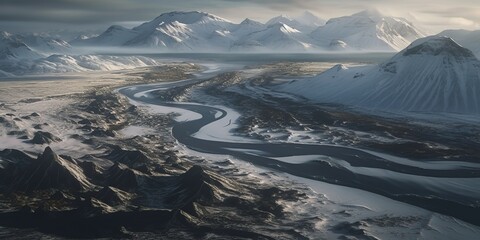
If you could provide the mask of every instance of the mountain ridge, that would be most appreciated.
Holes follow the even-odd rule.
[[[288,52],[301,51],[334,51],[339,50],[362,51],[397,51],[405,47],[412,41],[424,36],[413,25],[404,19],[384,16],[379,12],[363,11],[349,16],[331,19],[324,25],[326,21],[307,11],[303,15],[293,18],[282,15],[272,18],[264,24],[252,20],[248,18],[238,24],[212,14],[196,11],[185,12],[177,11],[176,12],[164,13],[152,20],[129,29],[121,27],[112,26],[99,36],[87,39],[78,38],[71,44],[86,45],[97,43],[102,46],[116,46],[127,47],[154,48],[166,51],[195,52],[224,51],[228,52],[235,51],[259,51],[257,50]],[[270,41],[264,42],[255,39],[259,32],[267,30],[273,25],[282,24],[286,25],[285,29],[297,29],[296,41],[275,32],[269,37]],[[360,19],[356,24],[364,24],[351,29],[343,28],[337,28],[346,31],[357,31],[353,33],[333,34],[329,29],[328,25],[333,23],[338,24],[348,18]],[[373,34],[377,30],[379,37],[371,37],[359,34],[359,30],[365,30],[366,34]],[[325,34],[321,32],[328,28]],[[372,18],[377,21],[372,23]]]
[[[480,62],[471,51],[461,46],[450,38],[434,36],[416,41],[390,59],[378,65],[354,67],[349,68],[342,65],[337,66],[313,78],[291,82],[282,86],[280,90],[301,95],[318,102],[336,103],[373,109],[379,109],[387,111],[441,112],[479,115],[480,111],[480,73]]]

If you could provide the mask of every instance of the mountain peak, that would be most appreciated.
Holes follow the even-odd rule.
[[[48,189],[70,189],[81,190],[88,189],[93,186],[85,176],[82,169],[70,160],[65,159],[55,153],[50,147],[46,147],[43,153],[35,160],[30,162],[26,168],[20,169],[11,187],[12,190],[20,190],[29,192],[32,191]]]
[[[113,25],[109,27],[106,31],[121,30],[123,30],[128,29],[124,27],[119,25],[118,25]]]
[[[42,158],[44,158],[51,159],[56,157],[56,155],[53,150],[52,150],[50,146],[47,146],[42,154]]]
[[[383,18],[384,16],[385,15],[381,13],[380,10],[373,8],[369,9],[367,9],[357,13],[353,14],[352,16],[362,17],[379,18]]]
[[[325,20],[320,18],[311,12],[309,11],[305,11],[303,14],[295,18],[295,22],[296,21],[304,25],[310,25],[318,27],[319,26],[324,25],[326,21]]]
[[[433,55],[431,56],[445,55],[457,57],[475,58],[474,54],[469,50],[461,46],[457,43],[451,38],[442,36],[434,36],[415,41],[403,52],[402,56],[421,55]]]
[[[271,25],[276,24],[281,22],[284,23],[289,23],[293,21],[294,20],[289,17],[290,16],[284,15],[280,15],[278,16],[273,18],[266,22],[266,25]]]
[[[248,18],[247,18],[240,23],[242,25],[261,25],[263,24],[259,22]]]
[[[315,17],[316,17],[313,13],[307,10],[303,12],[302,16]]]
[[[192,24],[204,20],[208,19],[212,20],[226,22],[230,22],[227,20],[209,13],[198,11],[191,11],[187,12],[183,11],[173,11],[175,12],[163,13],[153,21],[159,21],[167,23],[173,22],[177,21],[184,24]]]
[[[273,24],[268,26],[268,29],[275,29],[285,33],[296,33],[300,32],[296,29],[284,23],[280,22]]]

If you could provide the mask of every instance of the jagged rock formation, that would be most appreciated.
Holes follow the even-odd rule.
[[[45,144],[49,144],[53,142],[59,142],[63,140],[58,137],[57,137],[51,133],[42,131],[39,131],[35,132],[33,137],[29,142],[33,144],[41,144],[39,145]]]
[[[82,169],[74,162],[72,162],[61,157],[54,153],[50,147],[47,147],[43,153],[35,160],[31,159],[27,162],[24,161],[22,165],[17,164],[10,166],[8,170],[12,172],[10,176],[8,188],[10,192],[20,191],[31,192],[38,190],[57,189],[63,189],[80,191],[90,189],[92,185],[84,174]]]

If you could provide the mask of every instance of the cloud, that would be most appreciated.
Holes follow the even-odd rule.
[[[146,20],[158,15],[162,12],[171,11],[175,9],[180,9],[193,0],[181,1],[172,4],[172,1],[162,0],[157,1],[149,0],[54,0],[2,0],[0,3],[0,21],[30,21],[53,22],[63,22],[83,24],[84,23],[101,22],[124,21]]]
[[[270,17],[281,14],[296,15],[306,10],[311,11],[326,19],[351,14],[367,8],[375,7],[380,9],[387,14],[395,16],[414,16],[415,22],[423,28],[430,29],[435,32],[445,28],[478,28],[480,21],[480,6],[477,0],[427,0],[423,1],[413,0],[308,0],[179,0],[175,1],[169,0],[0,0],[0,30],[13,26],[23,26],[24,30],[34,25],[38,26],[42,24],[45,28],[49,26],[56,27],[61,24],[76,27],[93,25],[98,26],[107,26],[115,22],[133,22],[148,21],[165,12],[180,10],[186,11],[195,10],[207,11],[238,22],[247,17],[266,22]]]

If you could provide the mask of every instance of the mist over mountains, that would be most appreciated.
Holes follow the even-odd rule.
[[[426,36],[424,32],[404,18],[388,16],[377,10],[366,10],[355,14],[334,18],[327,21],[307,11],[301,16],[291,17],[283,15],[275,17],[264,23],[259,22],[248,18],[238,24],[224,18],[200,11],[183,12],[179,11],[162,14],[150,21],[131,28],[115,25],[111,26],[99,35],[92,34],[82,35],[68,42],[45,34],[13,34],[6,32],[0,32],[0,76],[6,77],[16,75],[97,70],[111,70],[127,66],[131,67],[144,66],[156,61],[144,58],[135,58],[126,60],[117,58],[91,57],[99,51],[134,53],[209,53],[213,52],[244,53],[304,53],[367,52],[399,52],[414,41]],[[447,30],[438,35],[451,37],[461,45],[470,49],[478,56],[480,52],[480,34],[474,31],[456,30]]]
[[[264,51],[289,52],[332,51],[344,50],[355,51],[397,51],[407,46],[412,41],[425,36],[422,32],[404,18],[399,18],[382,15],[379,11],[368,10],[349,16],[337,18],[326,21],[306,11],[302,16],[291,18],[287,16],[274,17],[265,24],[248,19],[239,24],[235,24],[228,20],[214,15],[202,12],[173,12],[163,14],[151,21],[130,29],[119,26],[112,26],[97,37],[75,40],[71,45],[84,46],[113,46],[132,47],[155,48],[167,51],[192,51],[197,52],[220,51]]]

